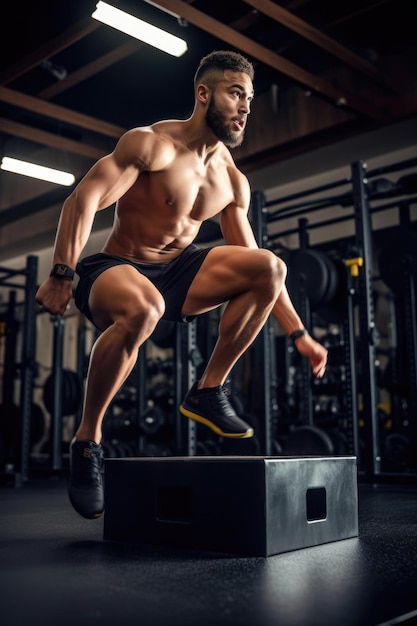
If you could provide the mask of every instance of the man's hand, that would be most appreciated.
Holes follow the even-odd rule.
[[[64,316],[72,296],[72,281],[59,279],[52,277],[50,277],[42,283],[35,296],[35,299],[38,305],[44,310],[54,315]]]
[[[313,375],[317,378],[322,378],[326,370],[328,355],[328,350],[323,345],[316,341],[309,335],[305,335],[298,338],[294,343],[299,353],[309,358],[311,365]]]

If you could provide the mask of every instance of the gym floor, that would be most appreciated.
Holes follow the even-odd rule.
[[[103,540],[103,518],[94,521],[84,520],[73,511],[67,497],[65,476],[53,477],[36,476],[19,487],[0,485],[0,619],[3,626],[40,625],[161,626],[384,626],[399,624],[417,624],[417,484],[359,484],[359,537],[352,538],[264,558],[231,557],[227,555],[155,546],[112,543]]]

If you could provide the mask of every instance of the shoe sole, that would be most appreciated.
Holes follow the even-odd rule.
[[[96,514],[90,515],[86,515],[77,511],[77,513],[83,517],[85,519],[93,520],[101,518],[103,516],[104,512]]]
[[[95,513],[88,513],[88,514],[82,511],[75,500],[71,497],[70,493],[68,493],[68,496],[70,503],[75,511],[82,517],[85,519],[94,520],[92,519],[97,519],[103,516],[104,514],[104,508],[102,511]]]
[[[249,427],[247,431],[240,433],[228,433],[223,431],[215,424],[209,420],[185,408],[181,405],[179,408],[181,413],[188,418],[203,424],[208,427],[214,432],[218,435],[223,437],[230,438],[251,438],[254,434],[254,430]]]
[[[104,511],[98,513],[88,514],[85,513],[79,510],[73,503],[70,498],[70,502],[73,508],[79,515],[85,519],[94,520],[94,519],[98,519],[104,515]]]

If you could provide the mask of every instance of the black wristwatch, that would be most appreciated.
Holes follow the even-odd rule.
[[[72,268],[64,264],[55,264],[50,274],[51,277],[53,277],[64,280],[73,280],[75,272]]]
[[[307,329],[303,328],[305,329],[300,329],[295,331],[289,335],[290,339],[294,342],[299,338],[303,336],[305,336],[309,334]]]

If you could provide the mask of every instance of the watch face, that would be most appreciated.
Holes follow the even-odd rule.
[[[68,266],[64,264],[55,264],[51,273],[51,276],[53,276],[57,278],[63,278],[72,280],[74,276],[74,270]]]
[[[57,264],[54,269],[54,273],[59,274],[57,275],[65,276],[67,272],[67,266]]]

